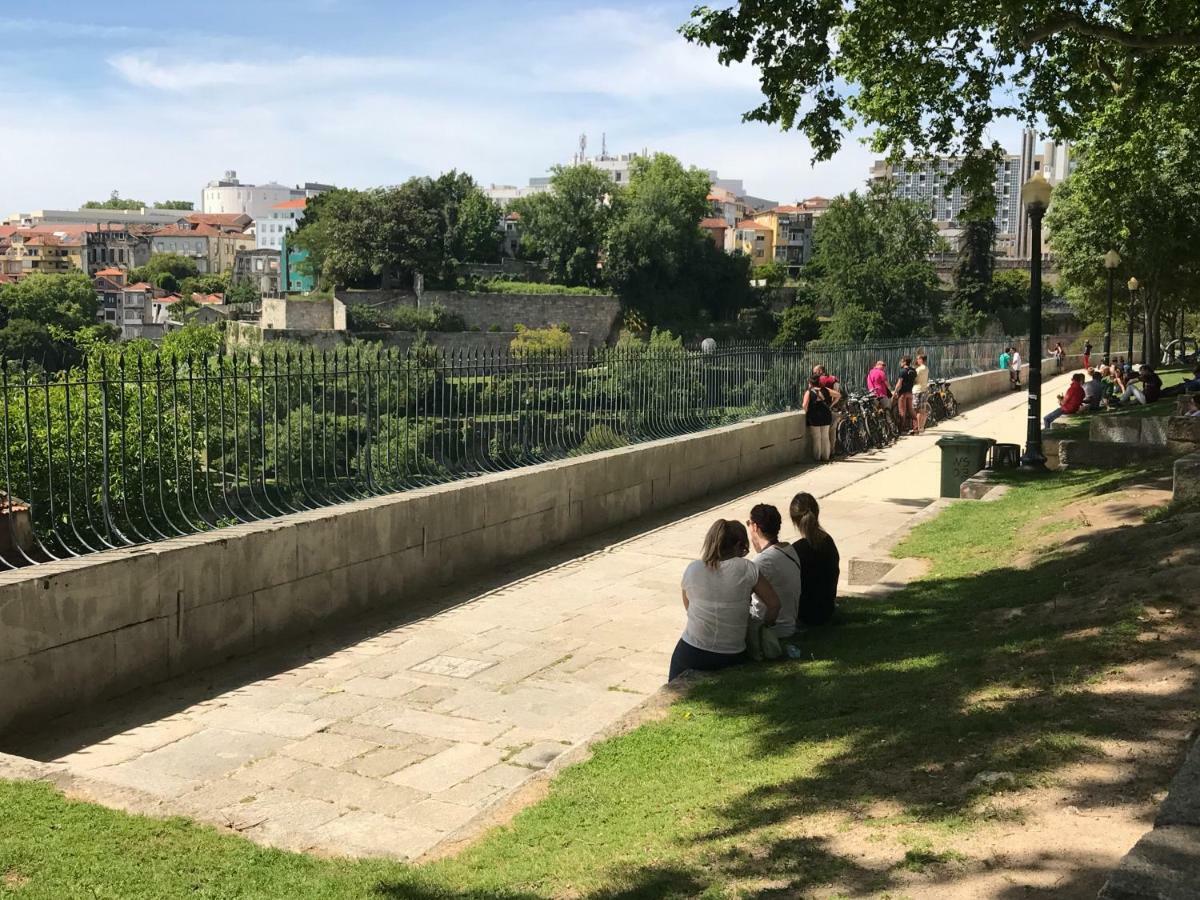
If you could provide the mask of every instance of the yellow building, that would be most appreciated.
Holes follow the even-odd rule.
[[[733,252],[749,257],[753,266],[758,267],[774,260],[774,232],[771,226],[751,219],[745,219],[735,225],[733,235]]]
[[[74,271],[83,271],[83,242],[78,235],[19,229],[14,229],[5,235],[0,235],[0,273],[9,276],[9,280],[37,273],[52,274],[64,274]]]

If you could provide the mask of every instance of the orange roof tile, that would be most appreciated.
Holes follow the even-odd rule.
[[[701,219],[700,226],[706,228],[727,228],[728,224],[724,218],[716,217]]]
[[[272,207],[275,209],[302,209],[306,207],[307,199],[305,198],[296,198],[276,204]]]
[[[771,231],[772,229],[768,226],[762,224],[750,219],[746,219],[737,223],[736,228],[740,229],[751,230],[749,229]]]
[[[110,267],[97,271],[96,276],[122,276],[126,274],[121,268]]]

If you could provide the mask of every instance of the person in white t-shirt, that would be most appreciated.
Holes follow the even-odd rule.
[[[912,391],[913,396],[914,426],[911,434],[918,435],[923,432],[928,412],[928,396],[929,374],[927,356],[919,353],[916,358],[917,363]]]
[[[795,550],[787,543],[778,541],[783,519],[775,505],[757,504],[752,508],[747,523],[751,545],[756,552],[754,563],[776,592],[780,605],[779,612],[772,630],[778,638],[787,638],[795,634],[802,586],[800,560]],[[751,616],[764,621],[767,609],[756,594],[751,603]]]
[[[756,595],[765,608],[764,622],[774,625],[781,605],[774,588],[753,563],[745,558],[749,551],[749,540],[745,527],[738,521],[719,519],[709,529],[705,538],[700,559],[688,564],[682,579],[682,601],[687,614],[687,623],[683,634],[676,646],[670,663],[669,680],[688,670],[708,671],[722,669],[746,661],[746,639],[752,595]]]
[[[1023,364],[1022,358],[1018,348],[1014,348],[1012,354],[1010,366],[1010,381],[1013,390],[1019,390],[1021,386],[1021,368]]]

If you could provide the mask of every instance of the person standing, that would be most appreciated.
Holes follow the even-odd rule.
[[[832,409],[838,398],[837,392],[821,385],[821,375],[813,374],[802,401],[806,417],[807,432],[813,459],[817,461],[827,461],[831,455],[831,428],[833,420]]]
[[[1019,390],[1021,386],[1020,379],[1022,362],[1022,358],[1018,349],[1014,346],[1010,360],[1010,381],[1013,390]]]
[[[1052,355],[1056,362],[1056,370],[1061,372],[1063,368],[1065,359],[1065,351],[1061,342],[1062,341],[1057,341],[1052,351]]]
[[[1005,371],[1009,370],[1011,359],[1011,347],[1006,346],[1000,354],[998,363],[1000,370]]]
[[[868,389],[872,395],[878,398],[884,409],[889,408],[892,395],[886,372],[885,361],[879,360],[869,372],[866,381]]]
[[[1092,353],[1093,346],[1090,341],[1085,341],[1083,353],[1083,369],[1085,370],[1091,367],[1090,362],[1091,353]]]
[[[910,431],[914,428],[913,407],[913,387],[916,377],[916,373],[911,364],[911,357],[906,356],[901,358],[901,365],[897,381],[894,388],[894,408],[901,431]]]
[[[917,363],[912,391],[913,410],[915,422],[912,434],[917,436],[923,432],[928,410],[928,395],[929,373],[926,354],[919,354],[916,358]]]
[[[687,615],[686,627],[674,650],[670,663],[668,681],[687,670],[710,671],[726,668],[746,661],[746,636],[749,624],[751,599],[755,594],[763,604],[765,622],[773,625],[779,612],[779,600],[774,589],[753,563],[745,558],[749,551],[749,540],[745,527],[738,521],[719,519],[710,527],[705,537],[700,559],[691,562],[685,570],[681,584],[682,602]]]

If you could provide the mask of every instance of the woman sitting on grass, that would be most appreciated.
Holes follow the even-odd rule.
[[[800,560],[802,585],[798,614],[799,622],[808,627],[829,624],[835,612],[838,580],[840,575],[840,556],[834,540],[819,524],[819,503],[811,494],[803,492],[795,495],[790,504],[790,517],[800,537],[792,546]]]
[[[749,538],[745,527],[738,521],[719,519],[710,528],[705,537],[700,559],[689,564],[682,578],[682,601],[687,614],[686,628],[673,653],[669,670],[669,681],[688,670],[710,671],[726,668],[746,661],[746,635],[749,622],[752,594],[762,604],[766,625],[774,624],[780,609],[780,602],[776,592],[754,563],[744,558],[749,552]]]

